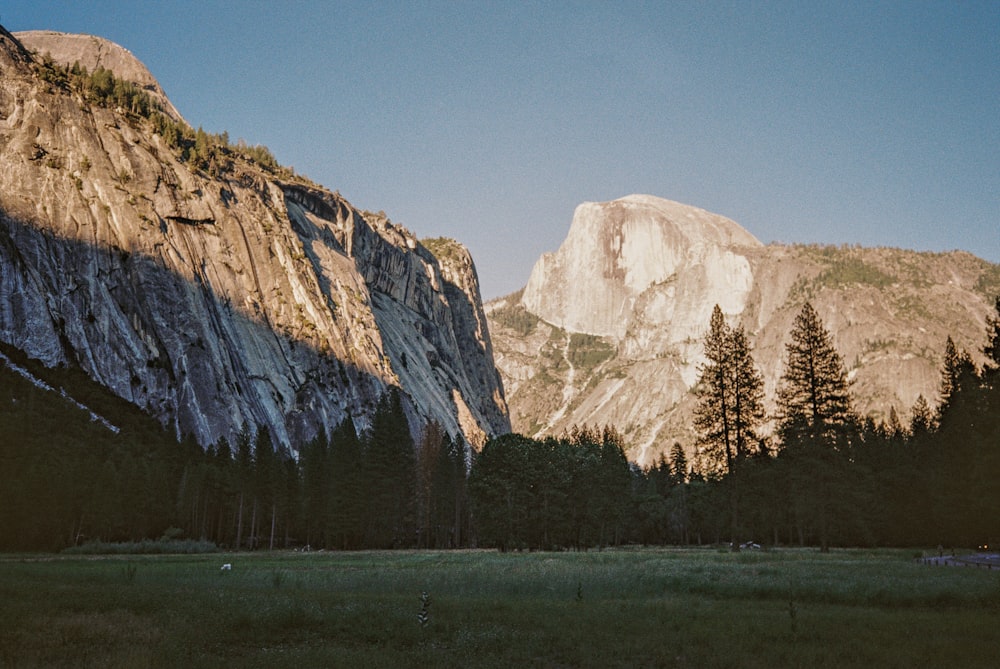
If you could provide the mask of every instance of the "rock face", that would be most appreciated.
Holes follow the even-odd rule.
[[[732,221],[692,207],[647,196],[630,196],[611,202],[579,205],[567,238],[556,254],[545,254],[536,265],[523,292],[487,304],[497,363],[503,376],[515,431],[538,436],[560,433],[574,425],[615,425],[632,445],[630,458],[646,465],[677,441],[692,451],[695,437],[692,426],[693,393],[712,307],[718,303],[732,324],[742,323],[751,335],[755,359],[765,378],[765,390],[771,409],[784,363],[785,345],[794,317],[808,299],[821,315],[849,369],[856,409],[881,421],[894,406],[903,420],[920,393],[933,404],[937,397],[941,359],[948,335],[978,359],[993,296],[1000,292],[1000,268],[964,252],[937,254],[878,248],[763,245]]]
[[[280,176],[238,153],[227,152],[227,165],[214,176],[185,164],[146,119],[90,103],[70,90],[43,81],[26,50],[6,31],[0,34],[0,339],[51,365],[77,364],[96,380],[169,424],[178,435],[193,435],[202,445],[233,436],[243,424],[263,426],[281,443],[295,447],[351,415],[360,427],[367,425],[378,400],[390,385],[400,387],[414,433],[431,420],[473,444],[510,429],[502,385],[495,367],[474,266],[465,249],[450,241],[448,254],[434,255],[406,230],[382,216],[358,210],[337,194],[290,175]],[[153,90],[160,90],[143,66],[123,49],[96,37],[26,34],[26,43],[62,62],[98,63]]]
[[[91,72],[101,68],[114,72],[117,77],[138,84],[157,102],[165,113],[175,120],[182,120],[181,116],[167,97],[157,81],[141,61],[134,57],[132,53],[123,47],[110,41],[89,35],[68,34],[52,31],[22,31],[13,35],[27,50],[42,56],[49,56],[56,62],[68,65],[77,63]]]
[[[677,304],[687,294],[714,300],[705,313],[709,315],[715,301],[729,314],[742,311],[752,280],[749,264],[740,249],[760,247],[760,242],[732,221],[703,210],[651,196],[633,195],[610,202],[581,204],[575,212],[569,234],[556,254],[544,254],[534,267],[521,300],[527,309],[547,321],[570,331],[623,339],[632,321],[640,314],[649,325],[673,323],[672,333],[677,337],[693,323],[678,328],[677,317],[701,316],[704,305]],[[692,306],[698,314],[689,313]]]

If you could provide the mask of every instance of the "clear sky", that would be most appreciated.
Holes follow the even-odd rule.
[[[194,126],[267,145],[281,162],[341,193],[358,207],[383,211],[421,237],[452,236],[472,249],[486,299],[522,288],[537,257],[562,243],[577,204],[643,192],[691,204],[732,218],[764,242],[858,243],[930,250],[963,249],[1000,263],[1000,2],[693,2],[276,2],[186,2],[5,0],[0,7],[0,22],[9,30],[47,29],[101,35],[126,47],[148,66],[182,114]]]

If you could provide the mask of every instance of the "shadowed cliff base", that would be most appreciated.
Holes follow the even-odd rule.
[[[235,306],[231,296],[218,295],[206,273],[196,271],[190,279],[166,269],[157,258],[125,248],[67,239],[0,211],[0,339],[49,366],[64,364],[77,367],[111,391],[153,415],[179,438],[189,434],[206,446],[224,437],[232,441],[242,425],[266,426],[276,443],[295,448],[321,433],[328,434],[349,414],[361,430],[368,426],[379,399],[393,381],[338,357],[291,333],[276,330],[263,312],[255,316]],[[404,405],[413,434],[419,434],[429,418],[442,422],[439,416],[425,414],[403,386]],[[430,363],[410,359],[405,364],[411,368]],[[452,435],[460,434],[456,420],[452,420]],[[175,222],[164,222],[166,226],[189,227]],[[454,404],[449,409],[456,417],[460,411]]]

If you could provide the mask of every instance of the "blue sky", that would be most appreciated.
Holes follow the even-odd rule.
[[[190,124],[269,146],[278,159],[364,208],[383,211],[421,237],[452,236],[472,249],[486,299],[522,288],[538,255],[559,247],[578,203],[643,192],[691,204],[731,217],[763,241],[853,243],[933,250],[963,249],[1000,263],[1000,2],[577,2],[505,3],[447,2],[61,2],[18,0],[0,5],[0,22],[9,30],[47,29],[101,35],[128,48],[147,65]]]

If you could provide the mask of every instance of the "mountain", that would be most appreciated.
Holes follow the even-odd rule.
[[[791,323],[805,301],[810,301],[822,318],[848,368],[856,410],[881,421],[893,406],[904,420],[918,395],[936,401],[945,341],[949,335],[978,360],[993,296],[1000,293],[1000,267],[963,252],[921,253],[902,249],[763,244],[729,219],[686,205],[646,195],[633,195],[609,202],[580,204],[566,239],[557,251],[539,258],[523,291],[486,304],[498,367],[503,375],[514,430],[533,436],[558,435],[574,425],[614,425],[631,445],[630,458],[647,465],[678,441],[691,453],[695,438],[692,423],[693,393],[712,308],[718,304],[731,323],[742,323],[751,337],[757,364],[764,377],[768,408],[772,410]]]
[[[760,247],[761,243],[734,222],[696,208],[650,196],[633,195],[609,203],[582,203],[576,210],[568,236],[556,254],[543,254],[533,269],[522,298],[525,308],[552,324],[576,332],[625,339],[638,307],[643,310],[648,324],[674,322],[671,335],[682,340],[692,327],[698,332],[713,307],[701,304],[706,299],[720,302],[729,313],[741,310],[752,280],[749,265],[740,249]],[[638,304],[643,294],[669,296],[670,300]],[[702,311],[706,318],[681,325],[675,322],[678,315],[699,316]],[[679,307],[675,300],[697,296],[698,303]]]
[[[168,425],[176,436],[191,435],[204,445],[234,436],[244,424],[268,429],[277,443],[296,447],[351,415],[361,429],[368,425],[379,399],[391,385],[400,388],[411,429],[418,435],[430,420],[473,444],[510,429],[502,384],[495,367],[474,264],[466,249],[452,240],[421,241],[382,214],[360,210],[338,195],[278,165],[269,151],[189,128],[143,65],[124,49],[98,37],[31,32],[12,35],[0,27],[0,340],[49,366],[71,366]]]
[[[55,62],[70,66],[76,63],[92,72],[101,67],[114,73],[116,77],[136,84],[156,102],[160,110],[176,121],[183,121],[182,117],[170,101],[150,71],[129,51],[120,45],[95,36],[37,30],[17,32],[15,38],[29,51],[50,56]]]

